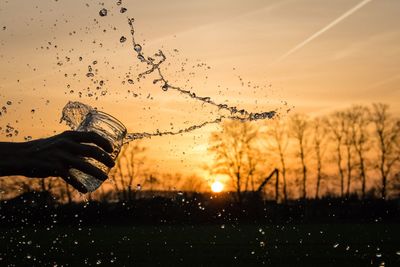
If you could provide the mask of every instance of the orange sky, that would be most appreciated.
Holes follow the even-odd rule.
[[[394,112],[399,113],[398,100],[400,96],[400,29],[400,2],[396,0],[338,0],[332,1],[310,0],[235,0],[197,1],[191,0],[123,1],[121,7],[109,0],[102,6],[96,1],[60,0],[0,1],[0,106],[6,106],[9,112],[0,117],[0,128],[9,123],[20,131],[19,136],[10,139],[1,134],[0,140],[21,141],[24,136],[43,137],[67,129],[58,123],[62,107],[68,100],[78,100],[95,106],[119,118],[133,132],[176,129],[217,117],[218,113],[215,109],[201,105],[174,92],[164,92],[152,84],[151,76],[141,83],[123,84],[127,74],[134,79],[143,66],[137,67],[138,61],[131,49],[126,16],[134,17],[137,37],[148,56],[162,49],[168,56],[165,73],[174,84],[182,86],[219,101],[256,111],[284,108],[282,101],[300,111],[316,115],[357,103],[384,102],[390,104]],[[209,133],[218,127],[212,126],[182,136],[155,138],[143,141],[143,145],[148,146],[156,168],[170,172],[198,170],[209,158],[206,150]],[[362,2],[363,6],[302,46],[297,47]],[[86,75],[89,65],[98,69],[94,81],[104,80],[106,85],[100,91]],[[106,95],[96,100],[87,93],[107,91]],[[109,11],[106,17],[99,17],[99,10],[104,7]],[[211,67],[190,67],[201,62]],[[120,36],[128,36],[128,41],[119,43]],[[122,15],[119,11],[123,5],[128,11]],[[79,99],[78,91],[83,92],[83,97]],[[179,72],[184,63],[185,72]],[[139,95],[135,98],[128,90]]]

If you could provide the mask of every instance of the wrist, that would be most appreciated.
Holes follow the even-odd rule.
[[[16,143],[4,142],[0,142],[0,176],[20,175],[19,171],[22,169],[18,167],[24,162],[23,152],[27,144],[25,143]]]

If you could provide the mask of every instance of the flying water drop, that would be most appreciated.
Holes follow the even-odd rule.
[[[106,11],[108,10],[104,8],[99,11],[99,15],[103,17],[106,16],[107,16],[108,11]]]

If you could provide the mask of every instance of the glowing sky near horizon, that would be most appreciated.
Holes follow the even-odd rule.
[[[186,0],[156,1],[122,1],[127,13],[121,14],[115,1],[105,2],[103,7],[98,1],[29,0],[0,1],[0,106],[7,106],[8,112],[0,117],[0,127],[9,123],[18,128],[20,135],[12,139],[1,136],[1,140],[23,140],[23,136],[43,137],[67,129],[58,123],[62,107],[68,100],[78,100],[95,106],[118,117],[132,131],[146,131],[184,127],[216,116],[215,110],[180,96],[173,92],[164,92],[152,84],[150,77],[140,85],[121,84],[127,73],[137,74],[136,59],[128,41],[120,43],[120,36],[129,37],[129,29],[125,16],[134,17],[137,37],[149,55],[162,48],[168,55],[168,74],[175,83],[193,89],[199,94],[224,102],[257,111],[278,108],[285,102],[296,111],[306,112],[312,115],[322,114],[357,103],[385,102],[391,105],[393,111],[399,114],[400,80],[400,28],[400,1],[394,0],[369,1],[351,0],[324,1],[318,0],[251,0],[247,1],[231,0],[203,1]],[[184,136],[156,138],[143,141],[159,170],[186,172],[200,167],[209,156],[206,151],[209,134],[218,127],[211,126]],[[86,74],[93,61],[98,61],[98,78],[105,79],[108,94],[96,101],[84,94],[81,99],[77,93],[92,85]],[[212,69],[194,67],[192,76],[191,66],[203,62]],[[100,8],[106,8],[110,11],[106,17],[99,17]],[[182,64],[186,64],[186,72],[176,75]],[[127,90],[141,95],[134,98]]]

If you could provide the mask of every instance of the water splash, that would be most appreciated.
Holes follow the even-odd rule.
[[[108,11],[106,11],[108,10],[104,8],[99,11],[99,15],[103,17],[106,16],[107,16]]]
[[[158,136],[177,135],[191,132],[211,124],[217,124],[221,123],[223,119],[231,119],[240,121],[244,122],[245,121],[257,120],[261,119],[272,118],[270,114],[267,114],[266,117],[260,117],[254,118],[250,117],[248,118],[244,118],[237,116],[220,116],[213,120],[207,121],[174,131],[161,131],[157,129],[155,132],[145,132],[127,133],[125,138],[124,143],[127,143],[134,140],[153,137]],[[80,124],[85,118],[88,113],[92,112],[96,112],[96,109],[91,107],[88,105],[78,102],[69,101],[63,109],[61,118],[59,122],[65,122],[73,130],[77,129]]]
[[[211,124],[219,124],[225,119],[235,120],[243,122],[270,119],[276,115],[276,111],[256,112],[250,112],[244,109],[239,109],[236,107],[218,103],[212,100],[211,97],[205,96],[198,96],[195,92],[170,84],[164,75],[160,66],[167,60],[165,55],[160,49],[152,58],[145,55],[142,47],[135,39],[134,18],[128,18],[128,23],[131,30],[131,40],[133,49],[136,54],[139,61],[147,65],[148,69],[138,75],[138,82],[147,75],[155,73],[158,77],[153,80],[153,84],[160,84],[160,86],[163,91],[167,91],[171,89],[177,91],[181,94],[201,102],[218,108],[218,110],[228,111],[228,113],[223,115],[219,114],[217,118],[189,126],[191,127],[184,128],[174,131],[161,131],[158,129],[154,132],[145,132],[127,133],[124,143],[143,138],[150,138],[155,136],[176,135],[191,132]],[[89,112],[95,112],[95,109],[89,106],[79,102],[69,102],[63,109],[61,121],[65,121],[71,129],[76,129]],[[91,66],[88,66],[88,74],[93,74]],[[119,42],[125,42],[126,38],[122,36]],[[128,82],[133,84],[133,80],[129,78]]]
[[[72,130],[76,130],[80,124],[85,118],[88,113],[95,110],[95,109],[85,104],[78,102],[69,101],[65,106],[62,111],[62,116],[60,120],[60,123],[64,121]]]
[[[151,57],[146,56],[143,52],[141,45],[136,42],[135,36],[134,19],[132,18],[128,18],[128,23],[130,27],[131,35],[131,40],[133,48],[140,62],[147,64],[149,68],[143,72],[138,75],[138,80],[139,80],[149,74],[156,73],[158,77],[153,80],[153,84],[160,84],[163,91],[167,91],[170,89],[175,90],[182,94],[190,97],[191,98],[216,107],[220,110],[224,110],[229,111],[230,115],[226,118],[235,119],[243,121],[250,121],[273,118],[276,114],[276,111],[269,111],[257,113],[250,112],[244,109],[238,109],[237,107],[224,104],[217,103],[207,96],[206,97],[198,96],[195,92],[170,84],[167,79],[164,75],[160,67],[166,60],[165,54],[160,50]],[[221,115],[221,119],[226,117]],[[158,61],[155,61],[157,57]]]

